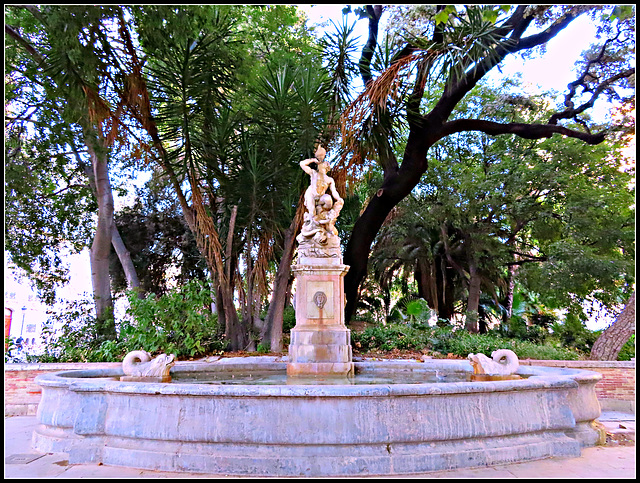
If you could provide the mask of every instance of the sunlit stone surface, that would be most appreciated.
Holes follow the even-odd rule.
[[[311,183],[305,194],[305,221],[298,238],[299,263],[291,268],[296,278],[296,325],[292,330],[288,354],[287,375],[291,377],[333,376],[343,378],[353,375],[354,369],[350,339],[350,330],[344,325],[344,310],[345,304],[343,279],[349,267],[343,264],[340,249],[340,241],[334,223],[344,203],[336,189],[334,180],[328,175],[329,165],[324,161],[325,151],[319,146],[315,157],[300,162],[302,169],[310,175]],[[311,163],[316,163],[317,170],[310,168]]]
[[[601,376],[591,371],[530,366],[519,367],[520,380],[471,382],[454,378],[449,383],[447,374],[473,373],[467,360],[355,362],[355,377],[371,377],[373,384],[347,384],[337,379],[285,377],[287,362],[258,358],[223,358],[216,362],[178,362],[171,370],[174,381],[168,384],[119,381],[122,369],[72,371],[37,376],[36,381],[43,389],[38,414],[39,425],[33,436],[34,448],[40,452],[68,452],[70,463],[98,463],[148,469],[230,475],[271,476],[333,476],[396,475],[533,460],[553,456],[579,456],[581,447],[595,445],[599,436],[593,422],[601,414],[594,388]],[[281,384],[217,384],[179,383],[183,376],[219,371],[232,379],[234,374],[272,373]],[[408,383],[391,383],[386,379],[390,373],[396,382],[405,376]],[[424,375],[424,384],[415,382]]]

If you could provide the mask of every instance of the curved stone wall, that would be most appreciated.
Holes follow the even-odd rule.
[[[278,385],[270,386],[144,383],[124,382],[109,379],[122,373],[119,369],[72,371],[38,376],[36,381],[42,388],[42,399],[38,409],[39,426],[33,440],[37,451],[68,452],[70,463],[101,462],[105,464],[162,470],[261,476],[344,476],[405,474],[462,467],[482,466],[554,456],[579,456],[581,446],[594,444],[597,436],[590,423],[601,414],[594,388],[601,375],[586,371],[529,366],[521,368],[520,374],[532,376],[518,381],[466,382],[426,384],[325,385]],[[399,371],[471,371],[467,361],[356,362],[356,373]],[[284,371],[284,363],[231,363],[178,363],[171,371],[263,370]]]

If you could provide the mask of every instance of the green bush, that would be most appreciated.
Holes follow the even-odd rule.
[[[483,353],[489,355],[495,350],[502,349],[512,349],[520,358],[570,360],[576,360],[583,354],[575,349],[562,348],[559,343],[536,343],[529,341],[503,337],[496,334],[473,334],[463,329],[454,330],[452,326],[440,327],[430,327],[421,323],[416,323],[411,325],[397,324],[369,327],[360,333],[352,333],[352,344],[358,351],[365,352],[377,350],[386,351],[396,349],[425,350],[464,357],[471,353]]]
[[[50,335],[46,348],[46,353],[38,358],[38,362],[100,362],[121,361],[125,354],[134,350],[144,350],[153,354],[158,352],[173,353],[179,358],[198,357],[222,351],[226,348],[226,342],[222,340],[218,330],[217,315],[210,311],[211,297],[209,289],[198,281],[194,280],[175,290],[157,298],[152,294],[140,300],[134,292],[128,293],[130,307],[127,311],[127,318],[118,324],[118,335],[116,340],[103,340],[94,331],[95,321],[86,301],[74,303],[62,314],[54,318],[64,323],[61,335]]]
[[[293,306],[288,306],[284,308],[283,315],[283,333],[290,333],[291,329],[295,327],[296,321],[295,314],[295,310]]]
[[[379,350],[386,351],[397,349],[403,350],[412,349],[420,349],[425,346],[426,340],[424,332],[420,327],[427,327],[419,323],[412,326],[402,324],[389,324],[385,326],[380,325],[367,328],[360,333],[352,332],[351,336],[353,345],[361,351]]]
[[[627,342],[622,347],[617,360],[622,361],[628,361],[635,357],[635,334],[633,334]]]
[[[569,347],[577,349],[582,352],[590,353],[592,347],[599,335],[598,331],[593,332],[586,328],[583,322],[575,314],[568,313],[563,323],[556,322],[552,327],[553,334],[552,338],[560,343],[565,347]]]
[[[502,326],[489,332],[503,337],[510,338],[538,343],[543,343],[548,336],[548,332],[545,327],[538,325],[527,326],[526,321],[520,317],[512,317],[505,326]]]
[[[42,355],[34,356],[34,362],[100,362],[115,360],[109,357],[105,359],[103,354],[99,349],[102,344],[109,342],[97,333],[93,302],[88,299],[80,299],[75,301],[67,302],[66,307],[60,312],[50,317],[43,332],[45,351]],[[53,333],[50,328],[56,325],[61,325],[61,333]]]
[[[140,299],[133,293],[128,294],[130,305],[128,312],[133,321],[122,323],[119,338],[125,353],[134,350],[142,349],[152,353],[159,351],[176,354],[177,357],[196,357],[224,350],[227,346],[219,334],[217,319],[217,314],[211,312],[211,294],[209,289],[196,279],[183,286],[156,299],[153,294],[144,299]]]

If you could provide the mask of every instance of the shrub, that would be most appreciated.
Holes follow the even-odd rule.
[[[295,315],[295,310],[293,306],[288,306],[284,308],[283,315],[283,333],[290,333],[291,329],[295,326],[296,322]]]
[[[153,354],[158,352],[173,353],[178,357],[197,357],[219,352],[226,348],[226,344],[218,334],[217,314],[211,313],[210,308],[211,300],[210,291],[198,281],[194,280],[175,290],[157,298],[152,294],[140,300],[134,292],[128,293],[130,306],[127,312],[127,318],[118,324],[118,335],[116,340],[103,340],[95,332],[95,319],[92,314],[87,301],[74,302],[60,315],[53,318],[64,323],[62,333],[58,335],[50,334],[47,341],[45,354],[37,357],[37,362],[104,362],[121,361],[125,354],[134,350],[144,350]]]
[[[412,326],[401,324],[391,324],[384,326],[377,326],[369,327],[360,333],[352,332],[352,345],[362,351],[378,350],[387,351],[397,349],[401,350],[414,349],[420,349],[424,347],[426,343],[426,337],[423,332],[425,327],[423,324],[416,324]]]
[[[592,347],[597,339],[599,332],[591,332],[576,315],[569,313],[566,317],[564,323],[555,323],[552,327],[553,334],[552,338],[560,343],[565,347],[571,347],[586,353],[590,353]]]
[[[99,351],[99,347],[107,341],[97,333],[95,319],[93,302],[88,299],[80,299],[67,303],[65,308],[60,313],[54,314],[48,319],[43,335],[45,350],[43,354],[33,358],[38,362],[98,362],[115,360],[109,357],[105,359],[103,354]],[[61,333],[53,333],[49,327],[61,324]]]
[[[157,298],[152,294],[144,299],[139,299],[133,291],[128,294],[130,305],[128,312],[134,322],[125,321],[122,325],[119,338],[125,352],[142,349],[152,353],[159,351],[176,354],[177,357],[194,357],[221,351],[226,348],[226,344],[218,334],[217,314],[211,312],[211,294],[209,288],[202,285],[200,281],[193,280],[176,290]]]
[[[624,344],[619,353],[617,360],[622,361],[628,361],[635,357],[635,334],[633,334],[628,341]]]
[[[539,325],[535,325],[527,326],[526,321],[520,317],[511,317],[506,325],[501,325],[497,328],[489,332],[503,337],[529,341],[537,343],[543,343],[548,335],[548,331],[543,327]]]
[[[466,357],[471,353],[481,353],[489,355],[495,350],[502,349],[509,349],[514,351],[519,358],[571,360],[577,360],[582,354],[579,350],[562,348],[559,343],[554,344],[548,343],[543,344],[503,337],[496,334],[473,334],[463,329],[454,330],[452,326],[444,327],[432,327],[419,323],[410,325],[398,324],[370,327],[359,333],[352,333],[352,345],[362,352],[377,350],[387,351],[397,349],[429,350],[461,357]]]
[[[558,360],[577,360],[586,355],[575,349],[567,348],[556,345],[550,343],[538,344],[526,341],[516,341],[512,350],[517,354],[520,359]]]

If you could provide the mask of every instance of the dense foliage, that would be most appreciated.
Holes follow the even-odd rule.
[[[489,355],[496,349],[509,349],[514,351],[520,359],[561,360],[572,360],[585,359],[589,353],[589,345],[585,343],[585,339],[593,342],[600,333],[585,331],[582,327],[574,332],[567,328],[559,333],[546,334],[540,340],[534,341],[524,339],[520,337],[510,337],[494,331],[484,334],[472,334],[462,328],[455,328],[451,326],[432,327],[420,322],[411,324],[392,324],[369,327],[361,332],[352,332],[352,344],[355,352],[371,357],[388,352],[402,353],[402,351],[413,353],[419,352],[434,357],[466,357],[471,353],[481,353]],[[618,360],[628,360],[636,355],[633,338],[624,347]]]
[[[152,294],[141,300],[134,291],[129,293],[129,306],[126,317],[118,323],[118,334],[115,340],[101,338],[95,331],[95,320],[88,302],[74,301],[61,316],[54,316],[49,320],[50,328],[62,322],[62,333],[48,333],[44,355],[28,357],[39,362],[119,362],[129,352],[135,350],[145,350],[153,354],[161,352],[174,354],[181,359],[199,357],[221,353],[227,346],[218,327],[216,315],[211,312],[210,307],[212,299],[210,289],[198,281],[186,282],[179,288],[159,297]]]

